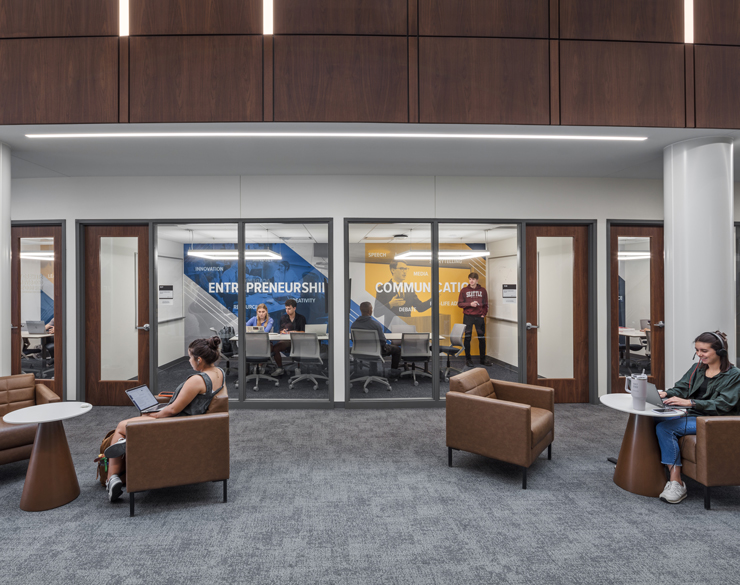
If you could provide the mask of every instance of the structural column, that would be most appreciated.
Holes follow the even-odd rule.
[[[735,361],[737,350],[735,335],[735,294],[733,172],[733,144],[730,138],[713,137],[684,141],[664,148],[665,286],[666,387],[671,387],[689,367],[694,354],[693,341],[698,334],[719,329],[728,334],[730,360]]]
[[[11,151],[9,146],[0,143],[0,376],[10,375],[11,371],[11,227],[10,208],[11,186]]]

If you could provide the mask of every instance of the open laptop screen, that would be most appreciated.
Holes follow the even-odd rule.
[[[142,411],[155,405],[159,404],[146,384],[126,391],[127,394],[137,408]]]

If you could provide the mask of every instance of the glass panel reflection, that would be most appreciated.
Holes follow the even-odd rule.
[[[471,368],[483,367],[487,370],[491,379],[518,381],[518,247],[516,226],[483,224],[439,224],[440,258],[439,262],[440,326],[440,365],[442,372],[439,397],[444,398],[449,388],[449,377]],[[471,274],[478,275],[473,288],[469,278]]]
[[[544,378],[574,378],[573,330],[573,301],[574,250],[572,237],[537,237],[537,267],[538,273],[537,312],[538,316],[537,347],[538,376]]]
[[[54,379],[54,241],[52,237],[20,238],[21,301],[21,371],[25,373],[34,373],[37,379]]]
[[[369,337],[362,333],[357,333],[351,342],[350,359],[350,399],[432,398],[432,374],[431,370],[432,295],[431,268],[431,226],[427,224],[359,224],[349,225],[350,329],[360,331],[376,331],[379,344],[358,337]],[[449,319],[444,326],[449,329]]]
[[[620,330],[619,341],[620,363],[620,376],[629,375],[634,372],[645,370],[647,374],[651,374],[650,319],[651,309],[650,294],[651,290],[650,271],[650,237],[618,237],[618,323]]]
[[[138,376],[138,332],[136,328],[138,324],[138,237],[101,237],[100,245],[101,319],[101,380],[135,380]]]

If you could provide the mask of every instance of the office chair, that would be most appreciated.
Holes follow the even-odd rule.
[[[352,346],[350,354],[353,359],[357,362],[366,362],[371,369],[373,364],[385,363],[382,353],[379,338],[377,331],[371,330],[366,330],[352,329],[351,334]],[[388,391],[393,390],[387,378],[383,376],[372,375],[370,371],[368,375],[350,379],[350,386],[355,382],[364,382],[363,390],[366,394],[368,391],[368,385],[372,382],[377,382],[385,385]]]
[[[271,346],[268,333],[260,332],[255,332],[251,333],[246,333],[244,337],[244,351],[246,364],[255,364],[255,373],[247,375],[245,379],[245,383],[252,379],[256,380],[253,389],[255,392],[259,391],[259,383],[260,379],[268,380],[274,383],[275,387],[279,386],[279,380],[271,376],[260,373],[259,368],[262,364],[269,363],[272,355]]]
[[[416,333],[416,326],[407,324],[399,318],[394,318],[389,327],[390,331],[393,333]],[[400,346],[401,342],[396,340],[392,340],[391,344]]]
[[[650,320],[648,319],[640,319],[640,329],[646,329],[650,327]]]
[[[418,386],[418,382],[416,378],[417,371],[415,367],[415,362],[428,362],[431,360],[430,337],[430,333],[403,333],[401,345],[401,360],[412,365],[412,370],[402,372],[400,376],[413,375],[414,386]],[[423,370],[418,372],[420,376],[427,376],[432,378],[432,373]]]
[[[447,358],[446,368],[444,372],[444,378],[447,383],[449,380],[449,373],[452,371],[460,373],[463,371],[456,368],[451,367],[450,356],[458,357],[463,352],[464,346],[463,337],[466,327],[464,323],[454,324],[451,334],[450,332],[450,345],[446,346],[440,346],[439,349],[441,353],[446,354]]]
[[[291,346],[291,356],[293,360],[298,366],[296,370],[297,374],[289,379],[289,387],[293,390],[294,385],[303,380],[310,380],[314,385],[314,390],[318,389],[318,382],[317,378],[328,381],[328,377],[319,374],[301,373],[300,368],[304,363],[308,366],[312,364],[324,365],[320,355],[320,345],[317,334],[313,333],[297,332],[290,332]]]

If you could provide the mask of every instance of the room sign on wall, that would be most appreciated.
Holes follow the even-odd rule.
[[[159,300],[161,305],[174,305],[174,285],[159,285]]]
[[[517,289],[517,284],[502,284],[502,296],[504,300],[503,303],[516,303],[517,294],[516,287]]]

